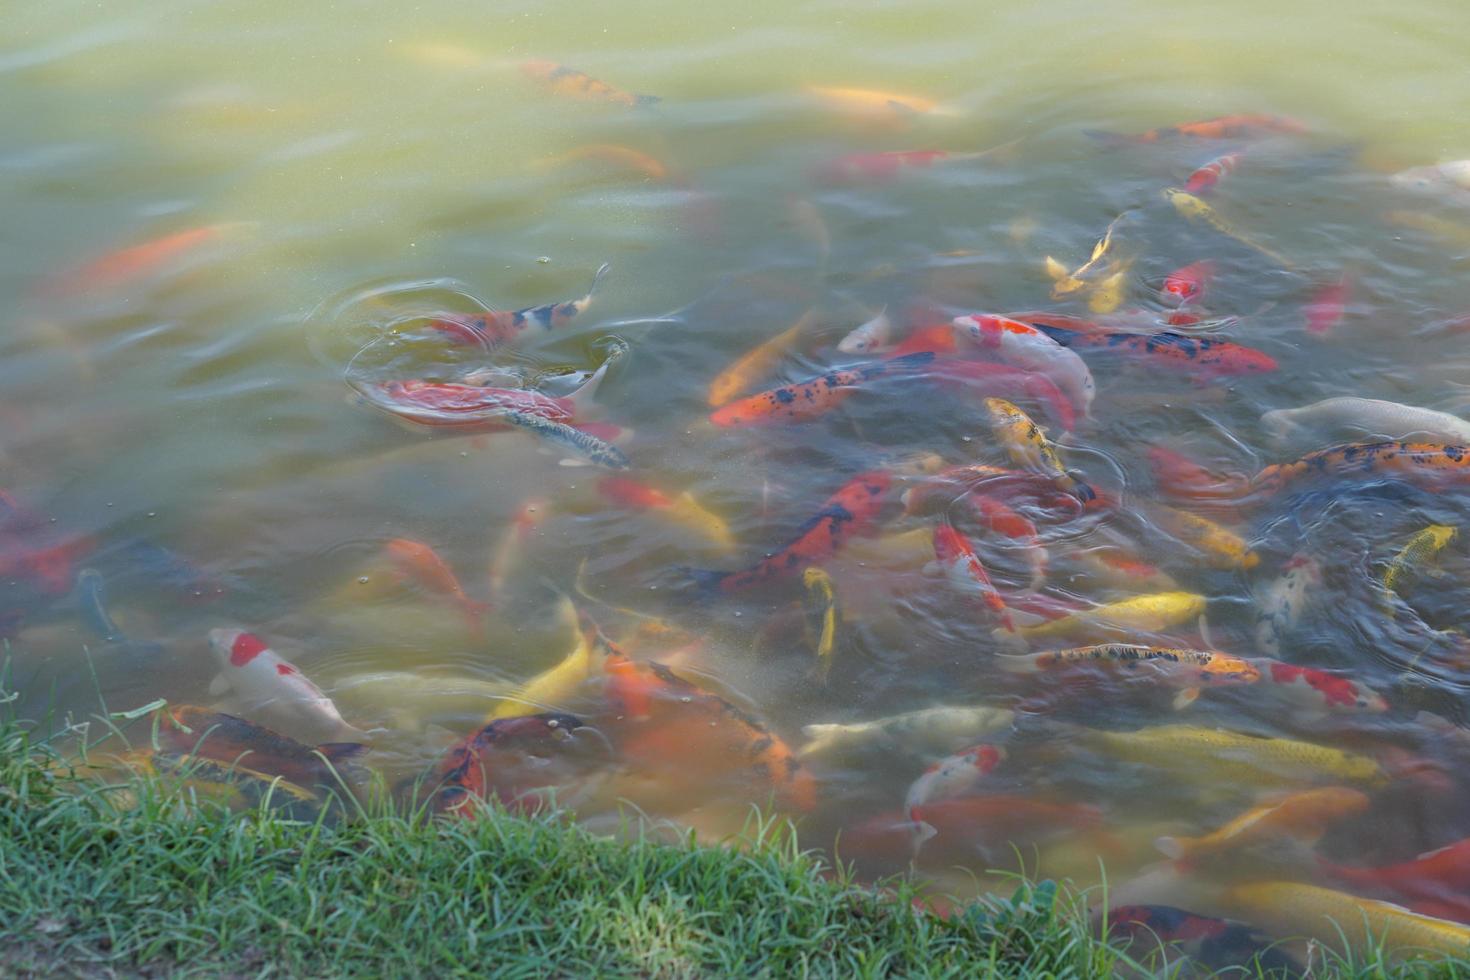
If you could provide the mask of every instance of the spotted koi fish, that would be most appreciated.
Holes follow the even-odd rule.
[[[563,447],[576,456],[594,464],[613,469],[624,469],[631,466],[631,461],[622,450],[584,428],[546,418],[542,416],[520,411],[505,411],[500,418],[512,425],[529,431],[544,441]]]
[[[742,398],[719,407],[709,417],[712,423],[722,428],[808,421],[833,410],[864,384],[881,378],[898,376],[914,371],[933,360],[933,353],[919,352],[901,358],[877,361],[854,368],[830,371],[816,378]]]
[[[432,807],[434,811],[467,818],[477,816],[481,810],[471,804],[473,800],[487,801],[492,799],[524,811],[540,809],[541,800],[498,771],[498,763],[526,753],[544,754],[547,747],[567,738],[584,725],[577,717],[565,713],[548,712],[494,720],[451,747],[436,767],[428,781],[434,792]]]
[[[1220,117],[1152,129],[1136,134],[1118,134],[1098,133],[1094,135],[1108,141],[1147,144],[1179,139],[1216,140],[1254,138],[1271,135],[1300,134],[1308,131],[1307,125],[1288,117],[1266,114],[1233,114]]]
[[[181,755],[188,755],[229,765],[242,764],[254,771],[280,777],[304,789],[320,785],[337,786],[337,773],[345,763],[368,750],[368,746],[354,742],[329,743],[315,746],[307,745],[241,718],[190,705],[166,709],[158,734],[160,749]]]
[[[543,60],[532,60],[523,63],[520,68],[529,77],[544,84],[551,93],[564,97],[603,102],[630,107],[638,107],[654,105],[661,101],[660,97],[633,93],[618,89],[583,72],[554,62]]]
[[[949,523],[945,522],[934,527],[933,542],[936,561],[950,583],[959,591],[979,599],[995,615],[1006,630],[1014,630],[1014,624],[1003,599],[992,583],[984,567],[969,540]]]
[[[887,498],[892,482],[892,475],[885,471],[869,471],[852,478],[825,502],[815,515],[804,524],[795,538],[783,548],[748,569],[733,572],[695,571],[694,576],[701,584],[725,593],[736,592],[782,578],[797,575],[832,558],[849,538],[871,526]]]
[[[1202,195],[1213,190],[1221,179],[1233,172],[1243,155],[1242,153],[1231,153],[1216,158],[1206,163],[1191,173],[1182,187],[1189,194]]]
[[[605,262],[596,272],[588,292],[579,299],[530,307],[514,311],[488,311],[478,314],[454,314],[427,319],[425,326],[444,335],[451,342],[466,345],[475,345],[491,350],[520,339],[529,332],[548,331],[563,326],[590,306],[597,288],[611,265]]]
[[[998,443],[1003,446],[1015,465],[1047,476],[1060,489],[1072,494],[1085,503],[1097,497],[1095,491],[1087,484],[1078,480],[1068,472],[1041,428],[1016,406],[1002,399],[990,398],[985,401],[992,431]]]
[[[1261,671],[1247,660],[1216,651],[1158,647],[1121,643],[1108,643],[1083,647],[1049,651],[1026,655],[1005,655],[997,658],[1002,668],[1013,673],[1034,674],[1083,667],[1107,667],[1129,674],[1147,671],[1180,689],[1173,706],[1182,709],[1197,700],[1203,688],[1253,684],[1261,679]]]
[[[1067,348],[1128,354],[1159,367],[1184,368],[1209,376],[1235,376],[1269,372],[1278,369],[1276,360],[1262,351],[1217,338],[1182,334],[1171,331],[1143,334],[1106,330],[1080,331],[1039,323],[1035,327]]]
[[[1421,565],[1434,560],[1458,535],[1458,529],[1452,526],[1431,524],[1413,535],[1398,553],[1390,561],[1383,575],[1381,582],[1386,602],[1397,595],[1409,576]]]
[[[1470,447],[1435,443],[1420,443],[1401,441],[1383,441],[1344,444],[1309,453],[1292,462],[1267,466],[1250,479],[1248,492],[1275,493],[1295,483],[1318,478],[1358,479],[1363,480],[1395,478],[1438,485],[1447,482],[1465,481],[1470,475]]]

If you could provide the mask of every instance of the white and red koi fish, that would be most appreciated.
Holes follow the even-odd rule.
[[[1384,713],[1390,706],[1381,695],[1366,686],[1338,673],[1290,664],[1259,657],[1251,662],[1259,669],[1261,676],[1257,689],[1286,703],[1301,713],[1316,715],[1343,713]]]
[[[935,527],[933,538],[936,561],[948,581],[959,591],[979,599],[995,615],[1006,630],[1014,630],[1014,624],[1004,600],[992,583],[972,545],[964,535],[948,523],[941,523]]]
[[[958,337],[964,338],[1008,364],[1045,375],[1067,394],[1080,414],[1087,417],[1095,394],[1095,385],[1090,371],[1081,357],[1035,327],[1003,316],[983,314],[955,317],[952,323]]]
[[[550,331],[565,324],[589,307],[597,287],[611,265],[605,262],[597,271],[587,293],[579,299],[530,307],[514,311],[487,311],[477,314],[449,314],[428,319],[425,326],[442,334],[455,343],[481,346],[489,350],[517,340],[529,331]]]
[[[912,819],[916,808],[971,794],[1005,759],[1006,753],[1002,747],[982,743],[948,756],[929,766],[909,787],[905,800],[905,809]]]
[[[1183,306],[1201,298],[1215,275],[1216,264],[1209,260],[1201,260],[1179,268],[1167,276],[1160,290],[1160,300],[1173,306]]]
[[[239,700],[245,713],[261,715],[277,722],[279,727],[297,731],[308,730],[320,736],[347,740],[364,737],[364,733],[347,723],[331,700],[295,666],[284,660],[258,636],[238,629],[218,628],[209,632],[211,649],[221,668],[221,673],[210,686],[210,693],[217,695],[231,693]]]
[[[1188,193],[1202,196],[1214,189],[1218,182],[1233,171],[1244,154],[1237,152],[1216,157],[1193,171],[1187,179],[1183,188]]]

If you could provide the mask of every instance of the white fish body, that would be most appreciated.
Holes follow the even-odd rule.
[[[837,349],[844,354],[860,354],[871,353],[888,345],[892,335],[892,325],[884,307],[876,316],[852,330],[839,343]]]
[[[1412,436],[1427,437],[1452,443],[1470,445],[1470,422],[1446,413],[1384,400],[1345,396],[1326,399],[1297,409],[1278,409],[1262,414],[1261,421],[1271,439],[1279,446],[1285,446],[1313,430],[1319,441],[1323,430],[1350,429],[1387,439],[1402,440]]]
[[[984,315],[965,315],[951,320],[958,337],[994,354],[1005,364],[1045,375],[1062,390],[1084,416],[1089,414],[1095,394],[1095,384],[1089,368],[1076,352],[1062,345],[1042,331],[1008,318]]]
[[[232,693],[241,704],[244,712],[266,718],[272,726],[294,731],[311,731],[313,739],[347,739],[363,737],[363,733],[346,722],[331,699],[296,667],[283,659],[256,635],[238,629],[220,628],[209,631],[210,647],[222,670],[210,688],[213,694]]]
[[[987,744],[981,744],[946,757],[928,767],[911,785],[905,797],[905,812],[911,816],[916,808],[965,795],[973,791],[1005,756],[1004,750]]]
[[[1447,195],[1466,203],[1470,203],[1470,158],[1442,163],[1411,168],[1392,175],[1389,179],[1394,186],[1407,190],[1436,195]]]
[[[1312,598],[1314,590],[1322,584],[1322,567],[1316,559],[1299,553],[1290,559],[1282,566],[1282,574],[1258,593],[1256,601],[1255,639],[1258,650],[1273,657],[1280,656],[1283,641],[1295,627]]]
[[[852,724],[811,724],[803,727],[802,732],[809,740],[797,754],[806,757],[838,750],[892,742],[915,751],[949,752],[962,745],[1010,727],[1014,720],[1014,712],[1004,708],[939,706]]]

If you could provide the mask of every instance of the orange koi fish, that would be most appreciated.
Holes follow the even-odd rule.
[[[171,264],[204,247],[218,242],[225,233],[240,226],[236,224],[213,224],[185,230],[110,252],[56,278],[43,289],[44,295],[55,296],[91,290],[111,289],[154,275]]]
[[[980,599],[996,616],[1004,629],[1014,631],[1014,624],[1003,598],[993,585],[969,540],[951,525],[946,522],[937,525],[934,530],[933,541],[936,560],[949,582],[956,590]]]
[[[1206,163],[1191,173],[1184,184],[1184,191],[1197,195],[1203,195],[1214,189],[1218,182],[1233,171],[1243,155],[1242,153],[1231,153],[1216,158]]]
[[[491,601],[499,601],[503,595],[511,572],[520,561],[530,537],[552,513],[550,501],[544,498],[535,497],[525,501],[517,511],[504,535],[492,554],[488,578]]]
[[[516,763],[528,754],[546,755],[545,750],[584,726],[580,720],[569,714],[548,712],[498,719],[484,726],[450,748],[427,781],[434,792],[433,811],[471,819],[480,812],[469,801],[495,799],[506,805],[528,813],[538,810],[545,801],[534,793],[535,785],[526,785],[524,772],[515,778]]]
[[[1368,889],[1396,898],[1420,913],[1470,924],[1470,837],[1401,863],[1368,868],[1352,867],[1321,859],[1320,865],[1326,873],[1355,887]]]
[[[1167,276],[1160,291],[1160,300],[1173,306],[1183,306],[1201,298],[1215,273],[1216,264],[1209,260],[1202,260],[1179,268]]]
[[[934,354],[927,352],[920,352],[900,358],[876,361],[855,368],[833,370],[813,379],[773,389],[725,404],[710,415],[710,422],[721,427],[732,427],[806,421],[831,411],[864,384],[881,378],[898,376],[915,370],[933,360]]]
[[[598,101],[631,107],[650,106],[661,101],[659,97],[632,93],[618,89],[575,69],[546,60],[533,60],[522,63],[521,69],[529,77],[544,84],[552,94],[591,101]]]
[[[1108,141],[1135,143],[1153,143],[1182,138],[1208,140],[1242,139],[1285,134],[1300,134],[1308,131],[1307,125],[1288,117],[1266,114],[1235,114],[1210,119],[1157,128],[1136,134],[1115,134],[1097,133],[1091,134]]]
[[[1045,582],[1048,559],[1047,552],[1040,542],[1036,524],[1012,508],[995,494],[969,493],[964,498],[981,524],[988,529],[1009,539],[1024,550],[1031,574],[1029,586],[1034,592]]]
[[[892,475],[885,471],[870,471],[855,476],[824,502],[816,514],[803,524],[796,537],[783,548],[748,569],[733,572],[695,571],[694,575],[700,583],[726,593],[736,592],[781,578],[798,575],[807,568],[824,563],[836,554],[850,537],[865,530],[872,525],[886,500],[892,483]]]
[[[709,387],[708,404],[716,408],[723,406],[748,389],[759,379],[769,375],[775,368],[786,351],[793,346],[813,320],[813,314],[809,311],[787,329],[763,342],[743,355],[716,376]]]
[[[605,644],[606,698],[619,719],[613,735],[624,758],[631,768],[682,780],[705,778],[749,780],[762,789],[773,791],[780,802],[803,812],[813,809],[817,801],[817,782],[784,741],[728,701],[697,687],[656,662],[631,660],[609,644]]]
[[[954,354],[958,348],[954,330],[950,323],[941,323],[917,328],[911,331],[909,335],[886,354],[886,358],[893,359],[920,352],[931,352],[938,356]]]
[[[1210,376],[1232,376],[1270,372],[1279,368],[1276,360],[1264,352],[1217,338],[1182,334],[1171,331],[1143,334],[1107,330],[1078,332],[1038,323],[1036,327],[1067,348],[1126,353],[1159,367],[1184,368]]]
[[[1434,485],[1465,480],[1470,474],[1470,447],[1432,443],[1418,443],[1403,441],[1383,441],[1345,444],[1309,453],[1293,462],[1267,466],[1250,479],[1250,491],[1274,493],[1295,482],[1322,477],[1367,480],[1392,477]]]
[[[394,567],[401,581],[405,583],[413,582],[448,599],[458,607],[470,625],[477,630],[483,627],[482,619],[489,609],[489,604],[472,599],[465,592],[452,569],[430,545],[409,539],[397,538],[387,542],[384,547],[384,553]]]
[[[529,330],[550,331],[564,325],[590,306],[597,288],[611,265],[605,262],[596,272],[588,292],[579,299],[530,307],[514,311],[487,311],[477,314],[451,314],[428,318],[425,323],[426,328],[439,332],[454,343],[479,346],[491,350],[519,339]]]
[[[337,742],[310,746],[241,718],[195,706],[185,705],[165,710],[158,734],[160,748],[176,755],[189,755],[227,765],[240,765],[269,776],[276,776],[303,788],[340,785],[337,773],[344,764],[368,750],[368,745],[352,742]]]

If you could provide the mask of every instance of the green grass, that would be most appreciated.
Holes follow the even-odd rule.
[[[909,887],[896,882],[884,892],[860,885],[800,850],[786,825],[756,825],[741,848],[612,841],[550,817],[520,818],[489,810],[478,821],[434,820],[351,803],[332,820],[286,821],[266,808],[233,815],[212,804],[186,801],[157,780],[130,782],[126,808],[117,790],[80,778],[20,724],[0,720],[0,976],[637,976],[958,976],[1081,977],[1177,975],[1177,969],[1140,974],[1119,951],[1092,937],[1076,895],[1051,883],[1021,886],[1010,900],[973,905],[947,920],[912,908]],[[1401,976],[1409,971],[1319,958],[1312,975]]]

